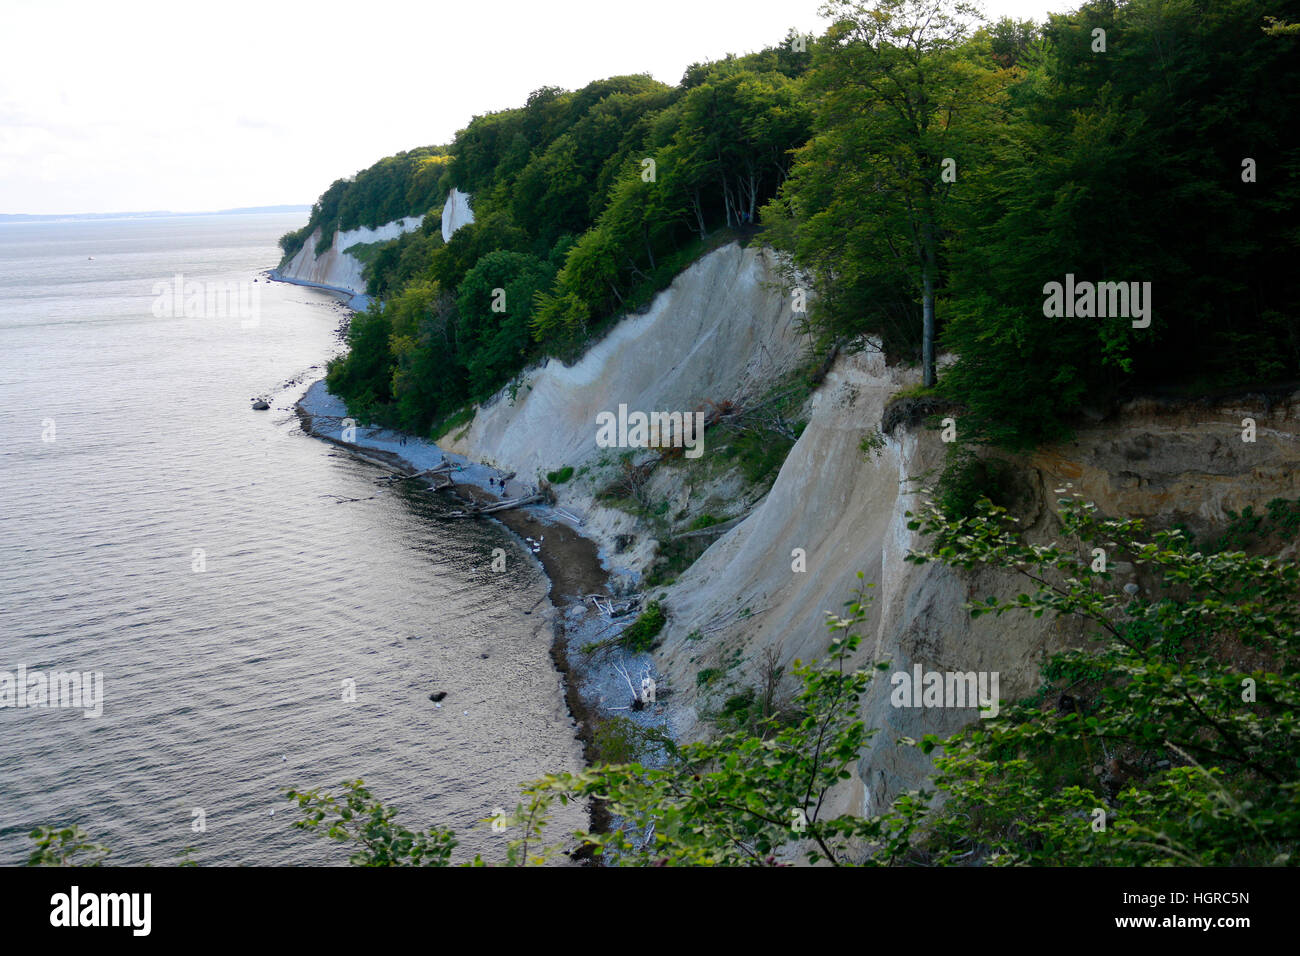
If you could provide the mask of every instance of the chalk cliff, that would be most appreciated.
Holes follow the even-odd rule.
[[[347,251],[352,246],[363,243],[371,243],[390,240],[419,227],[423,216],[412,216],[385,224],[373,229],[363,227],[352,230],[336,231],[333,242],[323,254],[317,256],[316,247],[322,235],[319,228],[313,231],[296,255],[280,269],[275,271],[275,277],[282,280],[320,286],[355,295],[365,295],[366,287],[362,276],[363,264]]]
[[[441,223],[441,232],[444,242],[448,241],[458,229],[475,221],[469,202],[470,195],[453,188],[447,197],[442,214]]]
[[[390,222],[378,227],[336,231],[332,244],[320,256],[315,252],[322,235],[320,229],[313,230],[299,251],[280,268],[272,272],[273,279],[327,288],[350,295],[353,308],[363,309],[367,303],[367,289],[363,274],[364,263],[347,251],[353,246],[391,240],[416,229],[422,224],[424,216],[412,216]],[[475,222],[468,195],[454,188],[447,197],[442,214],[441,227],[442,237],[446,242],[460,227]]]
[[[731,244],[705,256],[683,272],[642,314],[626,317],[570,367],[555,359],[524,373],[512,396],[506,388],[481,406],[469,427],[438,439],[441,446],[476,460],[487,460],[531,480],[566,465],[592,472],[560,487],[562,504],[586,517],[584,529],[613,557],[615,537],[636,531],[637,542],[618,554],[616,564],[636,570],[652,557],[655,541],[633,527],[634,520],[624,512],[597,504],[595,496],[610,475],[618,451],[597,448],[596,415],[603,411],[616,413],[621,402],[634,410],[691,412],[708,402],[758,397],[768,383],[793,368],[802,352],[789,301],[777,286],[772,253]]]
[[[997,671],[1004,701],[1033,692],[1045,656],[1083,637],[1069,622],[1010,615],[972,620],[963,605],[974,598],[1025,590],[1010,572],[966,573],[902,560],[921,540],[905,526],[927,476],[942,466],[945,448],[937,432],[901,424],[885,434],[883,447],[864,455],[860,439],[880,426],[890,396],[916,381],[916,371],[888,366],[878,351],[840,356],[810,400],[807,424],[767,495],[672,585],[659,589],[671,614],[656,658],[672,694],[672,730],[684,739],[707,732],[706,715],[732,693],[757,683],[763,650],[774,648],[782,664],[819,658],[827,647],[826,611],[841,612],[861,572],[876,586],[860,660],[891,661],[891,670]],[[625,319],[572,367],[552,359],[481,406],[471,424],[439,440],[447,448],[531,478],[568,464],[597,475],[610,456],[595,445],[597,413],[626,405],[645,410],[692,410],[705,400],[749,400],[799,361],[801,344],[770,253],[732,244],[704,257],[685,272],[642,313]],[[1273,497],[1300,497],[1300,392],[1283,401],[1249,401],[1192,407],[1133,402],[1105,423],[1081,430],[1072,441],[1012,460],[1020,489],[1019,511],[1030,538],[1054,538],[1056,489],[1067,482],[1109,514],[1181,521],[1201,531],[1250,503],[1259,509]],[[915,748],[895,747],[899,735],[948,734],[976,718],[974,711],[893,708],[887,674],[878,678],[862,704],[865,723],[881,729],[859,761],[857,775],[834,795],[839,809],[867,812],[926,779],[931,764]],[[560,505],[580,515],[610,563],[634,575],[651,560],[655,543],[631,516],[596,501],[601,478],[575,479],[558,487]],[[672,477],[693,471],[671,471],[655,489],[674,512],[687,507],[705,484],[672,486]],[[1258,421],[1258,441],[1241,441],[1241,420],[1249,415]],[[725,677],[700,688],[695,677],[704,668],[719,669]],[[806,571],[794,570],[794,549],[803,549]]]

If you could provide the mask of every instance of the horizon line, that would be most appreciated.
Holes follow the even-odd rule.
[[[53,213],[41,214],[19,213],[0,213],[0,222],[9,221],[48,221],[96,219],[216,215],[264,212],[309,212],[312,208],[312,204],[272,204],[229,208],[214,210],[194,210],[184,211],[162,210],[134,210],[111,212]]]

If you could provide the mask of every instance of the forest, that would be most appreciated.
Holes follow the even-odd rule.
[[[428,212],[424,227],[371,251],[367,276],[380,303],[352,323],[350,354],[330,368],[329,386],[362,418],[425,434],[549,355],[571,360],[621,316],[644,304],[694,258],[727,241],[765,242],[788,256],[791,277],[811,279],[808,342],[814,352],[881,342],[891,361],[917,364],[937,397],[963,407],[969,437],[1016,448],[1066,436],[1074,423],[1139,392],[1193,396],[1294,379],[1300,369],[1296,270],[1290,267],[1300,193],[1295,117],[1300,100],[1295,4],[1270,0],[1092,2],[1043,22],[982,22],[959,2],[921,20],[922,3],[835,1],[824,8],[830,26],[820,36],[795,34],[757,53],[692,65],[671,88],[646,76],[612,77],[572,92],[543,86],[521,107],[474,117],[451,144],[392,156],[326,190],[305,228],[281,240],[288,257],[320,226],[323,246],[340,230]],[[1069,275],[1095,283],[1150,283],[1152,320],[1140,329],[1123,316],[1045,316],[1045,285]],[[477,222],[441,242],[439,208],[453,186],[471,194]],[[956,358],[939,377],[937,354]]]
[[[643,75],[608,77],[574,91],[542,86],[522,106],[474,117],[450,144],[402,152],[328,188],[305,226],[280,240],[287,261],[313,239],[324,250],[337,232],[423,214],[421,228],[361,251],[374,304],[351,320],[347,353],[331,362],[326,381],[358,419],[437,437],[542,359],[572,360],[707,251],[732,242],[765,244],[781,254],[789,291],[809,293],[802,325],[812,369],[846,351],[881,348],[889,362],[916,369],[919,383],[895,399],[960,410],[964,438],[951,460],[976,465],[972,445],[1018,450],[1061,439],[1138,395],[1193,401],[1295,390],[1300,380],[1300,278],[1293,262],[1300,234],[1300,0],[1097,0],[1038,21],[984,21],[961,0],[828,0],[821,35],[790,33],[762,51],[691,65],[674,87]],[[1198,537],[1166,515],[1112,518],[1068,487],[1060,489],[1050,544],[1025,542],[1017,514],[972,482],[951,481],[906,520],[921,543],[903,562],[1009,574],[1013,592],[966,592],[965,612],[1014,624],[1022,615],[1079,625],[1088,643],[1043,657],[1038,689],[950,735],[889,741],[932,757],[935,774],[885,805],[832,810],[827,795],[853,777],[871,736],[860,704],[891,664],[857,653],[879,638],[865,579],[840,614],[827,611],[828,649],[820,663],[791,662],[796,695],[778,699],[783,672],[773,654],[763,682],[711,714],[716,736],[680,744],[658,730],[609,720],[588,767],[523,783],[518,803],[481,822],[504,834],[504,863],[603,860],[607,865],[1158,866],[1294,866],[1300,833],[1300,564],[1280,557],[1300,536],[1300,501],[1277,498]],[[286,790],[295,830],[346,846],[355,865],[451,865],[459,835],[438,820],[412,831],[358,778],[333,789]],[[108,854],[75,825],[33,830],[33,865],[98,864]],[[650,652],[671,610],[653,600],[617,639],[627,649]],[[439,212],[453,187],[470,194],[476,219],[443,242]],[[601,811],[588,832],[556,834],[548,815],[572,801]],[[1107,552],[1144,571],[1124,584]]]

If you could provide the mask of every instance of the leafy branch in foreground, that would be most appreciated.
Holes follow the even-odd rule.
[[[303,818],[291,824],[296,829],[323,833],[333,840],[356,844],[358,848],[349,858],[354,865],[373,866],[446,866],[457,843],[452,830],[434,827],[423,833],[410,830],[395,822],[397,810],[387,808],[374,799],[361,779],[343,782],[342,802],[330,794],[316,790],[304,791],[289,790],[286,796],[296,802]]]
[[[1047,692],[947,741],[935,783],[949,795],[944,811],[936,816],[926,842],[938,863],[974,857],[995,863],[1148,865],[1173,863],[1240,864],[1292,863],[1300,828],[1297,770],[1300,766],[1300,698],[1295,654],[1300,631],[1300,567],[1291,562],[1237,552],[1203,553],[1179,529],[1146,535],[1142,520],[1108,520],[1074,494],[1060,501],[1060,523],[1071,544],[1024,544],[1004,509],[982,500],[972,518],[951,518],[932,504],[909,524],[941,543],[935,552],[912,553],[911,562],[939,561],[955,567],[1013,569],[1034,586],[1028,593],[969,604],[972,616],[1016,611],[1078,617],[1091,624],[1097,650],[1074,650],[1055,656],[1046,669]],[[1122,556],[1144,571],[1150,594],[1133,582],[1119,589],[1107,568]]]
[[[38,827],[28,835],[36,843],[27,860],[27,866],[100,866],[111,852],[107,847],[89,842],[89,835],[76,825],[65,827]]]
[[[296,803],[302,818],[291,825],[296,829],[322,833],[333,840],[354,844],[357,850],[348,858],[354,866],[422,866],[443,867],[451,865],[451,853],[459,843],[453,830],[434,826],[425,832],[413,831],[394,821],[398,810],[388,808],[375,799],[361,779],[343,781],[340,797],[321,790],[302,791],[290,790],[285,795]],[[505,863],[512,866],[539,865],[547,862],[560,848],[545,845],[542,838],[553,797],[548,791],[534,794],[525,789],[530,798],[508,814],[503,812],[482,822],[491,824],[494,831],[511,834],[506,846]],[[479,854],[464,865],[477,866],[489,865]]]

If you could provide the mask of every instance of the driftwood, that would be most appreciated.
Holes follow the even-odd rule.
[[[811,375],[810,380],[813,385],[820,386],[833,365],[841,350],[846,343],[845,339],[841,338],[836,340],[825,357]]]
[[[580,526],[586,523],[583,518],[562,508],[557,507],[553,509],[554,512],[575,522]]]
[[[448,474],[453,470],[453,466],[444,462],[442,464],[408,475],[403,475],[396,473],[381,477],[379,481],[391,482],[394,483],[416,479],[416,478]]]
[[[642,692],[638,691],[631,678],[627,668],[614,661],[612,667],[625,680],[631,692],[633,702],[627,707],[617,707],[607,708],[611,710],[628,710],[639,711],[643,709],[647,703],[653,702],[653,698],[647,700],[646,686],[647,682],[653,683],[653,664],[646,664],[641,673]]]
[[[746,516],[738,516],[695,531],[687,532],[673,536],[673,540],[678,540],[722,534],[736,526]]]
[[[513,509],[542,501],[544,496],[539,493],[513,499],[509,499],[482,506],[472,505],[466,510],[451,512],[444,516],[448,518],[464,518],[477,517],[501,511]]]
[[[375,480],[379,483],[387,485],[375,494],[367,497],[347,498],[337,495],[324,495],[323,497],[335,499],[336,503],[347,503],[370,500],[398,485],[399,483],[423,477],[431,478],[435,481],[434,487],[424,490],[441,490],[454,484],[447,476],[456,467],[445,462],[439,465],[406,476],[399,473],[390,473]],[[446,484],[436,484],[438,479],[444,479]]]
[[[596,609],[609,619],[614,620],[620,619],[640,607],[640,598],[636,595],[616,603],[612,598],[598,594],[587,595],[585,600],[592,602]]]

